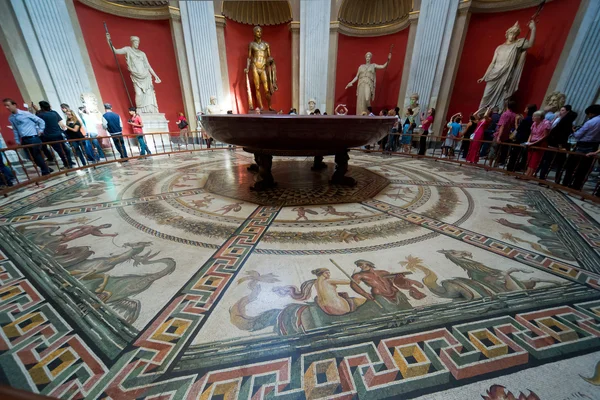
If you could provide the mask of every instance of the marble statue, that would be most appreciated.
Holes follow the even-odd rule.
[[[248,44],[248,55],[246,68],[244,70],[246,77],[250,108],[253,108],[251,94],[250,84],[247,73],[251,73],[255,91],[255,95],[259,108],[264,110],[260,87],[262,86],[266,97],[268,109],[272,111],[271,104],[271,98],[274,92],[278,90],[277,83],[276,68],[274,60],[271,56],[270,51],[270,45],[262,40],[262,28],[256,25],[253,30],[254,34],[254,40]]]
[[[531,31],[530,38],[517,38],[521,32],[518,21],[506,31],[506,42],[498,46],[495,51],[492,61],[483,77],[477,80],[478,83],[485,81],[486,85],[484,93],[480,103],[480,107],[489,106],[493,107],[496,106],[503,110],[505,101],[509,98],[517,91],[521,75],[525,62],[526,50],[532,47],[535,39],[536,31],[535,21],[531,20],[528,25]]]
[[[217,99],[215,96],[211,96],[210,99],[210,103],[207,107],[206,113],[210,115],[221,114],[223,113],[222,110],[221,106],[218,104]]]
[[[420,125],[420,119],[421,115],[420,113],[419,94],[417,93],[413,93],[410,97],[409,103],[408,107],[413,111],[413,116],[415,124],[418,126]],[[407,117],[408,115],[404,116]]]
[[[308,115],[313,114],[316,108],[316,101],[314,98],[310,98],[308,102],[308,107],[306,111],[306,112]]]
[[[554,118],[555,114],[558,110],[565,105],[566,101],[566,94],[556,91],[548,95],[544,100],[544,110],[546,119],[551,120]]]
[[[356,114],[360,116],[363,112],[367,112],[367,107],[369,107],[375,96],[376,76],[376,69],[383,69],[387,67],[391,58],[391,51],[388,55],[388,58],[384,65],[380,65],[371,63],[372,55],[371,51],[365,54],[366,63],[359,66],[357,73],[353,80],[346,85],[346,89],[350,88],[354,83],[358,81],[357,90],[357,97]]]
[[[107,41],[116,54],[125,55],[127,66],[134,86],[135,94],[135,103],[139,113],[158,113],[157,100],[152,80],[153,76],[156,84],[160,83],[161,81],[149,64],[148,59],[145,53],[139,49],[140,40],[138,36],[130,36],[131,46],[126,46],[120,49],[112,47],[110,34],[106,32]]]
[[[86,108],[89,114],[98,114],[101,112],[98,108],[98,101],[96,97],[93,93],[89,92],[85,92],[80,95],[80,99],[83,104]]]

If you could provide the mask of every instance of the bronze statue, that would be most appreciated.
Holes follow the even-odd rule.
[[[250,42],[248,48],[248,53],[247,64],[245,69],[249,106],[250,110],[254,108],[248,73],[250,71],[252,75],[252,79],[254,83],[255,94],[259,108],[264,110],[260,87],[262,86],[267,100],[268,109],[272,111],[271,104],[271,98],[273,93],[278,89],[277,85],[276,68],[274,60],[271,56],[270,51],[270,45],[262,40],[262,28],[256,25],[253,30],[254,34],[254,41]]]

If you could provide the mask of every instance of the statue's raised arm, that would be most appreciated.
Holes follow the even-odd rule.
[[[480,107],[486,105],[496,106],[502,109],[506,101],[515,93],[518,88],[525,61],[526,51],[534,44],[536,29],[535,23],[533,20],[529,22],[529,26],[531,33],[529,40],[525,38],[517,38],[521,32],[518,21],[505,32],[506,41],[495,49],[493,58],[482,78],[478,79],[478,84],[485,80],[486,86],[480,103]]]

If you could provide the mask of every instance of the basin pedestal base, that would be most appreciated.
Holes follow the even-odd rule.
[[[264,191],[276,187],[277,185],[272,174],[273,155],[255,153],[254,158],[256,164],[253,164],[246,169],[252,172],[257,172],[259,180],[257,180],[251,189],[257,191]],[[335,154],[335,160],[336,166],[335,171],[331,178],[330,183],[336,185],[340,185],[352,187],[357,184],[356,180],[351,177],[345,176],[348,171],[348,163],[349,159],[348,150]],[[323,162],[323,156],[315,156],[313,165],[310,170],[316,171],[326,169],[328,165]]]

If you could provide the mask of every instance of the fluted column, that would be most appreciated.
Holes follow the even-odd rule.
[[[331,61],[328,63],[327,74],[327,82],[326,105],[326,109],[329,114],[334,114],[335,104],[335,89],[337,66],[338,43],[339,33],[339,21],[333,21],[330,23],[329,38],[329,44],[328,59]]]
[[[224,97],[222,104],[227,110],[232,109],[231,99],[229,94],[230,90],[228,73],[227,56],[225,40],[225,34],[226,18],[220,15],[215,15],[215,20],[217,32],[217,37],[219,57],[221,76],[222,90]]]
[[[584,0],[582,7],[588,6],[582,10],[584,14],[573,43],[570,48],[565,45],[563,55],[566,59],[556,86],[556,90],[566,94],[568,104],[572,105],[573,109],[578,112],[577,122],[581,123],[585,119],[584,110],[598,98],[600,85],[600,45],[600,1],[594,0]]]
[[[179,75],[180,84],[182,95],[184,110],[186,116],[191,130],[195,130],[197,127],[195,115],[195,111],[191,81],[187,58],[185,43],[178,0],[170,0],[169,4],[171,33],[173,41]]]
[[[196,113],[200,111],[205,111],[210,102],[210,96],[216,96],[220,105],[227,106],[223,91],[221,69],[219,58],[218,42],[214,11],[214,6],[211,2],[203,1],[182,1],[179,3],[189,70],[195,109]]]
[[[92,70],[86,70],[86,65],[90,65],[90,61],[86,51],[84,55],[78,45],[81,33],[77,20],[71,18],[72,14],[67,6],[67,2],[52,0],[10,0],[13,15],[23,37],[25,46],[22,50],[28,55],[46,100],[59,110],[59,103],[67,103],[74,108],[81,103],[80,95],[85,92],[99,93]],[[14,32],[2,32],[9,37],[18,33]],[[26,100],[42,100],[39,98]]]
[[[404,105],[408,104],[410,95],[415,92],[419,94],[422,111],[430,107],[435,107],[440,88],[457,11],[459,0],[421,0],[419,20],[417,27],[410,73],[405,94]]]
[[[329,42],[330,13],[331,3],[327,1],[320,1],[302,0],[300,4],[301,25],[300,26],[300,98],[299,113],[305,113],[308,100],[312,98],[316,99],[317,107],[322,109],[326,102]]]
[[[289,26],[292,37],[291,53],[292,65],[292,107],[298,110],[300,101],[299,103],[300,96],[299,92],[300,78],[300,23],[297,21],[290,21]]]

